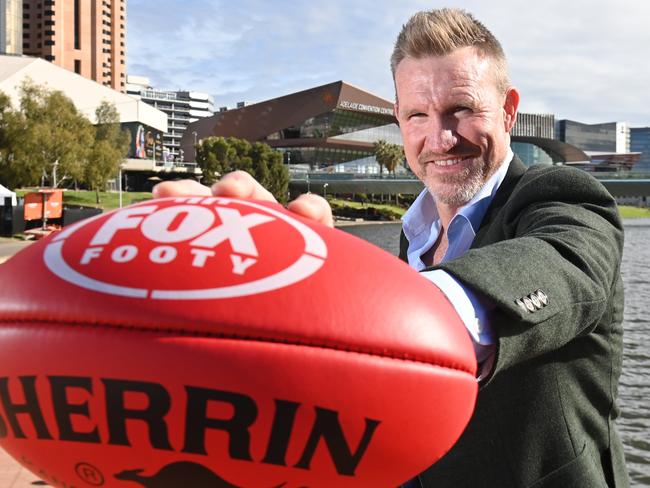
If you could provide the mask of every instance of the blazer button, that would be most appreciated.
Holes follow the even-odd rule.
[[[543,305],[544,306],[546,306],[547,305],[549,301],[547,295],[540,289],[538,289],[535,293]]]
[[[529,296],[532,302],[537,309],[541,309],[543,306],[540,299],[538,297],[535,293],[533,293],[529,295]]]
[[[527,312],[528,310],[526,306],[522,300],[520,299],[516,299],[518,300],[515,300],[516,303],[522,310]]]
[[[537,310],[533,303],[531,299],[527,297],[524,297],[523,300],[525,306],[530,313],[534,312]]]

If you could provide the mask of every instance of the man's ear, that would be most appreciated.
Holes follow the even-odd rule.
[[[503,109],[504,111],[504,127],[506,132],[510,132],[516,121],[518,107],[520,99],[518,91],[515,87],[509,87],[506,93],[505,98]]]
[[[394,116],[396,120],[396,122],[399,128],[399,117],[398,119],[399,107],[398,102],[396,101],[393,108],[394,110]]]

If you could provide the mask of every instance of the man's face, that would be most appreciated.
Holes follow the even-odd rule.
[[[473,47],[465,47],[445,56],[434,56],[417,59],[407,57],[399,63],[395,73],[395,81],[398,100],[394,108],[403,138],[405,154],[410,167],[440,203],[455,207],[461,206],[472,198],[501,164],[506,156],[509,144],[509,131],[514,125],[519,94],[511,87],[506,94],[498,92],[492,61],[479,55]]]

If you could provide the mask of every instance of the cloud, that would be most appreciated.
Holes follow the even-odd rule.
[[[157,88],[204,90],[213,95],[217,106],[232,106],[238,100],[259,101],[342,79],[389,99],[394,98],[389,60],[394,40],[402,24],[417,10],[444,6],[437,1],[405,0],[400,2],[361,0],[355,1],[331,0],[327,2],[242,0],[237,2],[198,0],[129,0],[127,16],[127,68],[129,73],[148,76]],[[650,2],[643,0],[620,0],[616,2],[601,0],[548,0],[534,3],[511,0],[460,0],[455,5],[473,12],[500,39],[509,58],[512,79],[522,93],[522,110],[555,113],[557,117],[592,122],[627,120],[637,125],[650,125],[647,109],[650,105],[650,63],[646,62],[650,45],[650,31],[645,24],[650,15]]]

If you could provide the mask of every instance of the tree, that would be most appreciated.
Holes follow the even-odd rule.
[[[19,147],[21,134],[24,133],[24,118],[20,112],[13,109],[10,98],[5,94],[0,91],[0,182],[10,187],[17,187],[24,186],[24,182],[28,181],[31,173],[30,169],[22,166],[16,163],[16,151]]]
[[[105,189],[108,180],[118,175],[119,167],[129,150],[130,138],[129,132],[120,128],[119,115],[114,105],[104,100],[96,110],[96,121],[94,141],[84,168],[83,179],[88,188],[96,191],[96,202],[100,203],[99,192]]]
[[[83,167],[94,141],[94,130],[89,120],[80,113],[69,98],[59,91],[50,91],[28,80],[24,82],[20,89],[20,104],[23,120],[20,144],[14,148],[14,165],[21,168],[23,184],[35,184],[40,177],[48,176],[54,188],[67,178],[81,180],[83,176]]]
[[[373,147],[376,160],[380,167],[380,177],[383,173],[383,167],[386,167],[387,170],[395,176],[395,171],[397,167],[404,159],[404,155],[402,146],[396,144],[392,144],[382,139],[380,139],[374,143]]]
[[[266,144],[257,142],[252,144],[243,139],[218,137],[209,137],[200,141],[197,147],[197,163],[203,172],[205,183],[211,183],[217,180],[219,176],[234,170],[243,170],[254,176],[259,182],[273,194],[278,201],[286,204],[289,179],[289,173],[283,162],[282,153],[274,150]]]

